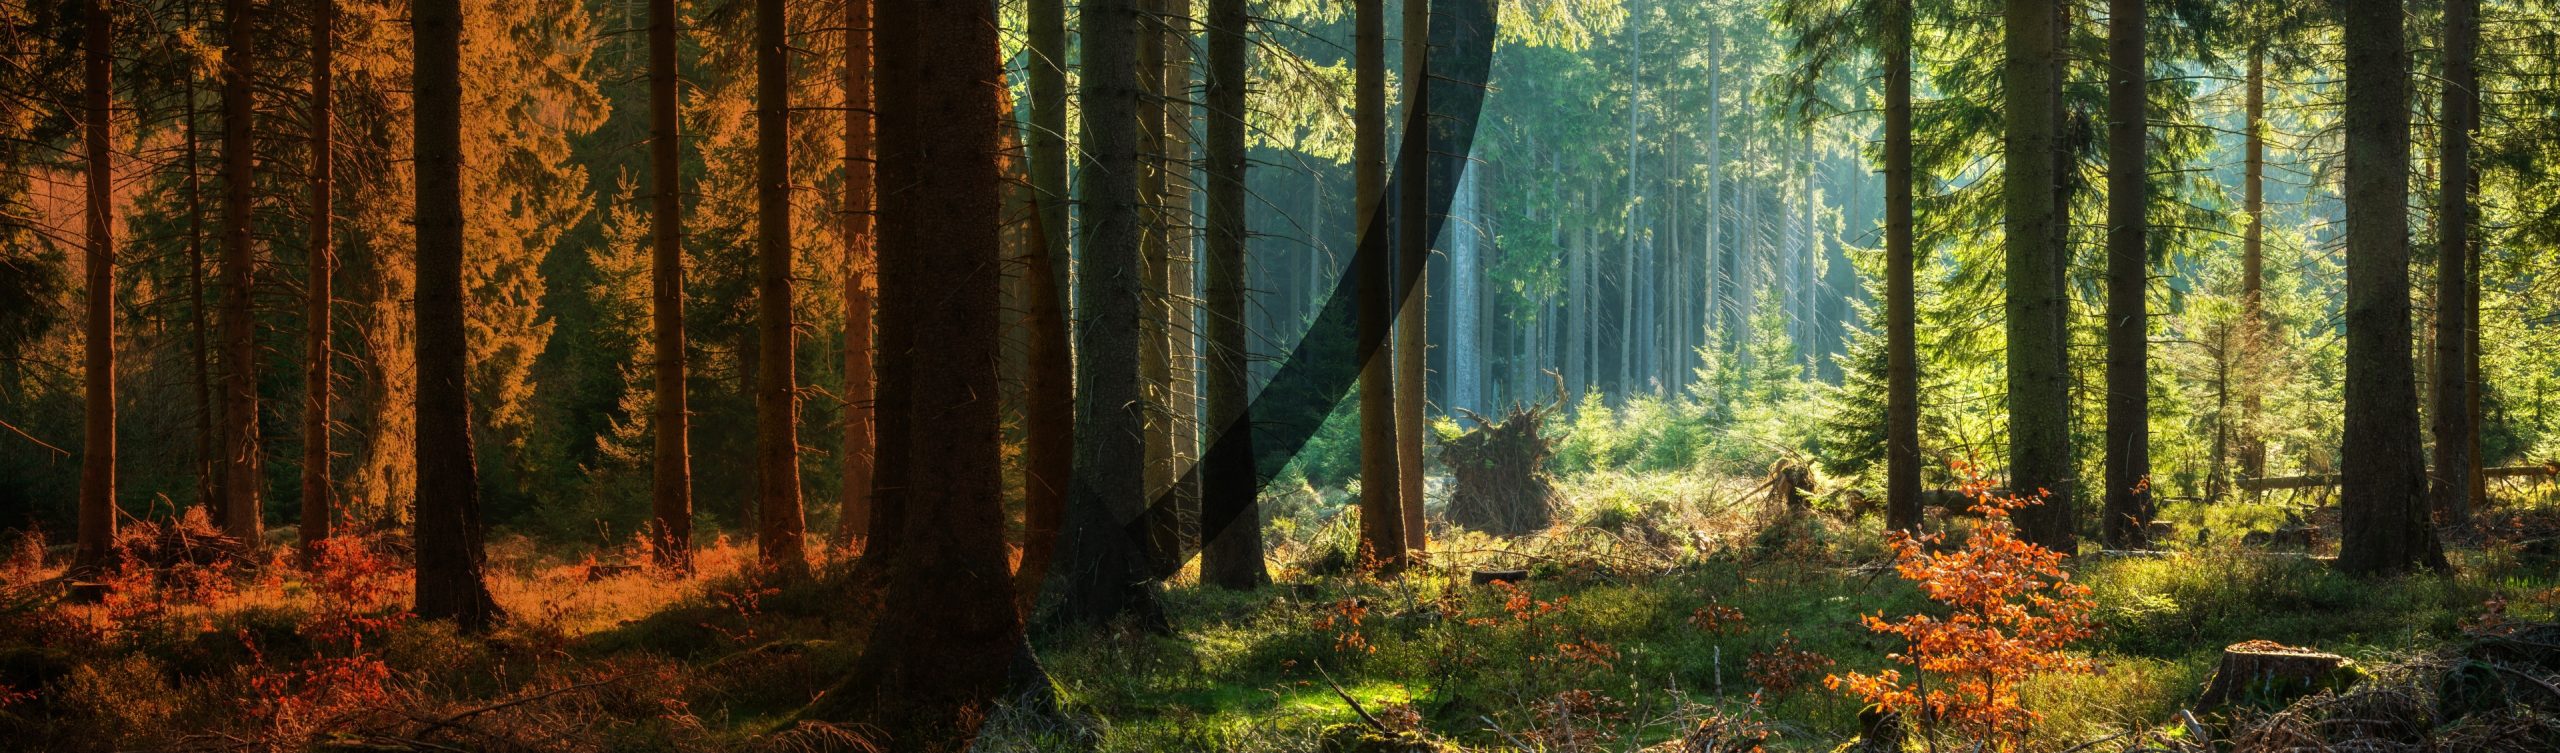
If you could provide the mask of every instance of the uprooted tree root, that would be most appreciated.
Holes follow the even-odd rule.
[[[1522,535],[1544,530],[1554,523],[1557,504],[1553,483],[1545,467],[1553,451],[1539,429],[1552,405],[1524,406],[1514,403],[1497,422],[1463,409],[1458,412],[1477,426],[1443,443],[1441,453],[1456,483],[1448,507],[1449,520],[1458,526],[1500,536]]]

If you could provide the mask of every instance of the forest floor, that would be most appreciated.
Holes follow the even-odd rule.
[[[1563,523],[1543,535],[1503,540],[1466,533],[1435,541],[1427,563],[1392,581],[1338,571],[1345,520],[1276,528],[1275,587],[1235,593],[1179,579],[1164,592],[1172,633],[1125,629],[1035,639],[1064,711],[1058,717],[995,709],[978,751],[1331,751],[1361,714],[1469,750],[1635,751],[1711,728],[1765,735],[1774,750],[1828,750],[1858,735],[1861,701],[1824,688],[1825,674],[1885,669],[1901,642],[1862,626],[1862,615],[1926,613],[1928,600],[1896,574],[1876,522],[1823,512],[1787,517],[1760,503],[1700,505],[1727,481],[1602,475],[1567,482]],[[398,553],[349,547],[319,567],[184,565],[132,572],[103,605],[70,606],[26,588],[52,574],[41,542],[23,542],[0,566],[0,748],[55,750],[813,750],[842,740],[843,731],[784,724],[852,664],[874,605],[837,577],[776,589],[741,576],[753,550],[721,540],[703,548],[696,576],[679,582],[612,557],[563,560],[511,539],[493,550],[493,591],[511,619],[490,638],[472,639],[400,615],[408,580]],[[2073,648],[2095,671],[2035,678],[2022,688],[2036,749],[2057,750],[2131,731],[2179,732],[2225,645],[2259,638],[2341,654],[2380,667],[2459,641],[2485,623],[2554,620],[2560,601],[2548,501],[2491,510],[2492,534],[2454,551],[2455,571],[2374,582],[2335,575],[2319,558],[2321,513],[2278,501],[2169,507],[2176,542],[2137,556],[2085,556],[2070,564],[2074,581],[2092,588],[2095,634]],[[1471,572],[1526,569],[1522,586],[1473,584]]]

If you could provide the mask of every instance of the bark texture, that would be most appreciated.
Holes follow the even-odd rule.
[[[256,321],[250,304],[255,261],[252,243],[254,159],[253,51],[257,49],[257,6],[249,0],[228,0],[226,64],[222,69],[223,130],[222,137],[224,197],[223,216],[222,281],[225,294],[222,304],[224,408],[222,427],[224,499],[222,524],[226,532],[254,549],[260,545],[263,530],[261,453],[258,418]]]
[[[81,119],[85,165],[85,206],[84,269],[86,294],[84,342],[83,449],[75,551],[70,573],[75,580],[97,577],[110,563],[115,553],[117,468],[114,257],[111,144],[113,23],[105,0],[87,0],[82,7],[84,93]],[[94,590],[82,588],[84,598]]]
[[[460,47],[462,16],[459,0],[416,0],[413,7],[414,158],[416,182],[416,333],[414,345],[418,385],[416,408],[416,505],[413,538],[416,551],[415,612],[422,618],[454,621],[465,633],[485,632],[501,614],[485,586],[484,526],[472,436],[466,376],[469,359],[463,286],[464,222],[462,201]]]
[[[2102,536],[2109,548],[2141,549],[2154,508],[2150,491],[2147,292],[2150,272],[2146,214],[2148,205],[2146,12],[2143,0],[2109,0],[2109,20],[2107,264],[2108,293],[2105,320],[2107,341],[2106,410]]]
[[[808,567],[803,545],[805,525],[798,466],[796,371],[788,153],[790,88],[785,0],[756,0],[756,36],[758,320],[756,467],[759,563],[769,574],[786,579],[806,576]]]
[[[657,564],[682,572],[690,568],[692,517],[689,438],[690,420],[686,375],[688,354],[684,321],[684,267],[680,159],[681,148],[679,82],[677,67],[677,28],[680,22],[676,0],[649,0],[649,38],[652,326],[654,392],[651,544]]]
[[[2068,305],[2062,272],[2064,266],[2061,143],[2059,9],[2055,0],[2008,0],[2006,8],[2006,148],[2004,186],[2006,211],[2008,396],[2011,487],[2044,500],[2015,514],[2023,539],[2065,553],[2076,551],[2070,439],[2066,317]]]

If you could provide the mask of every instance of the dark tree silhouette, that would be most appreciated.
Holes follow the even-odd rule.
[[[757,0],[755,11],[757,153],[756,164],[758,320],[756,468],[759,563],[770,575],[787,579],[804,577],[809,569],[802,543],[805,525],[798,465],[796,364],[792,304],[792,260],[788,158],[790,90],[786,4],[783,0]]]
[[[1247,313],[1246,95],[1250,56],[1249,21],[1244,0],[1209,0],[1207,11],[1208,59],[1205,99],[1208,119],[1205,136],[1207,236],[1206,243],[1207,424],[1212,432],[1238,432],[1243,436],[1213,441],[1201,467],[1204,500],[1242,500],[1243,511],[1222,531],[1204,530],[1202,579],[1230,589],[1252,589],[1268,583],[1257,496],[1259,486],[1247,414],[1249,388]]]
[[[306,292],[308,341],[302,480],[302,504],[299,539],[306,558],[316,555],[319,543],[330,537],[335,519],[335,495],[331,481],[332,337],[333,276],[337,265],[332,237],[334,144],[332,132],[334,29],[337,12],[335,0],[314,0],[311,33],[312,53],[310,263]]]
[[[2106,411],[2102,537],[2109,547],[2134,548],[2142,546],[2153,511],[2150,489],[2147,289],[2150,275],[2146,212],[2148,206],[2146,12],[2143,0],[2109,0],[2107,256],[2107,294],[2105,322],[2107,337]]]
[[[651,258],[653,379],[652,516],[650,538],[656,563],[681,573],[691,565],[692,501],[690,466],[690,414],[686,380],[687,348],[684,320],[684,268],[680,158],[681,152],[679,82],[677,67],[677,29],[679,22],[676,0],[650,0],[648,37],[650,104]]]
[[[466,375],[469,360],[463,280],[464,222],[462,195],[460,49],[462,21],[460,0],[416,0],[413,6],[414,158],[416,186],[416,309],[415,364],[418,382],[416,413],[415,611],[421,618],[451,620],[466,632],[485,632],[501,614],[486,588],[484,534],[478,473],[474,456]]]

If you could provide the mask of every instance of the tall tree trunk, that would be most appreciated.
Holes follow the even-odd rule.
[[[2407,214],[2410,120],[2407,106],[2410,74],[2402,4],[2396,0],[2349,0],[2342,8],[2347,81],[2344,117],[2347,270],[2345,417],[2340,506],[2343,513],[2338,568],[2358,574],[2392,574],[2444,563],[2429,517],[2413,364]]]
[[[464,632],[485,632],[501,614],[485,586],[484,526],[466,380],[469,358],[463,279],[465,240],[462,196],[460,59],[462,19],[460,0],[416,0],[413,6],[414,157],[416,182],[415,366],[418,380],[416,415],[415,613],[425,619],[453,620]]]
[[[808,566],[803,546],[804,523],[797,454],[797,398],[792,297],[793,256],[789,198],[788,140],[789,54],[785,0],[756,0],[757,161],[758,341],[756,468],[760,565],[772,575],[788,579],[805,576]]]
[[[1063,274],[1071,257],[1067,244],[1067,171],[1065,54],[1066,48],[1064,0],[1030,0],[1028,82],[1030,127],[1025,148],[1041,242],[1026,259],[1031,327],[1025,390],[1030,397],[1024,423],[1026,482],[1025,527],[1022,562],[1016,577],[1017,599],[1027,608],[1038,594],[1054,555],[1073,469],[1075,434],[1072,335],[1064,307],[1068,286]]]
[[[252,246],[254,138],[253,65],[257,26],[256,7],[250,0],[229,0],[223,74],[223,178],[225,185],[223,259],[224,420],[222,428],[226,494],[223,525],[226,532],[254,549],[261,543],[263,520],[260,497],[263,484],[259,431],[259,399],[256,377],[257,350],[251,296],[255,260]]]
[[[86,327],[84,336],[83,453],[75,553],[71,573],[75,580],[95,578],[105,570],[114,556],[117,475],[114,250],[112,215],[113,178],[110,123],[112,116],[112,18],[105,0],[86,0],[81,10],[84,26],[83,59],[84,81],[82,127],[86,165],[84,258],[86,294]],[[78,590],[84,598],[103,594],[100,589],[84,586]]]
[[[654,361],[653,456],[651,544],[656,564],[680,573],[691,569],[692,511],[689,438],[690,424],[687,372],[687,340],[684,325],[685,261],[683,251],[679,77],[677,69],[677,29],[681,22],[676,0],[649,0],[649,39],[652,321]],[[848,377],[866,390],[868,382]],[[847,0],[848,7],[863,5],[859,0]],[[848,375],[867,373],[848,369]]]
[[[213,388],[212,361],[205,283],[205,228],[202,198],[201,142],[196,77],[190,72],[185,82],[184,111],[188,245],[188,294],[191,298],[189,327],[192,347],[196,446],[195,471],[198,478],[198,504],[205,510],[207,520],[218,526],[227,519],[223,511],[228,488],[221,482],[224,465],[219,460],[220,444],[217,437]],[[192,28],[194,22],[193,3],[188,3],[181,22]]]
[[[1887,466],[1887,523],[1890,530],[1916,531],[1920,524],[1922,455],[1920,449],[1916,338],[1914,199],[1911,63],[1914,2],[1907,0],[1889,2],[1883,53],[1885,104],[1884,127],[1885,193],[1887,400],[1886,454]]]
[[[319,544],[331,536],[336,516],[335,497],[331,480],[332,340],[333,277],[337,264],[332,237],[334,144],[332,133],[334,26],[337,12],[335,0],[314,0],[311,34],[313,75],[310,240],[310,268],[306,291],[308,341],[301,509],[299,539],[306,560],[317,555]]]
[[[1639,173],[1637,162],[1638,136],[1642,95],[1640,61],[1642,0],[1631,0],[1629,19],[1626,24],[1629,40],[1628,56],[1630,95],[1628,102],[1626,142],[1626,177],[1627,207],[1622,215],[1621,232],[1624,249],[1619,261],[1620,304],[1618,317],[1619,337],[1619,356],[1611,405],[1618,405],[1637,388],[1634,362],[1638,331],[1636,326],[1638,282],[1635,269],[1638,241],[1636,216],[1638,212],[1637,178]]]
[[[1206,288],[1207,420],[1213,436],[1224,433],[1234,437],[1213,439],[1201,466],[1202,500],[1239,501],[1242,512],[1222,529],[1204,521],[1202,578],[1229,589],[1250,590],[1268,583],[1257,495],[1260,485],[1253,455],[1249,401],[1249,340],[1246,316],[1248,262],[1246,112],[1250,46],[1250,24],[1245,0],[1209,0],[1207,9],[1206,158]]]
[[[2475,421],[2472,364],[2478,338],[2472,315],[2478,293],[2470,264],[2473,220],[2471,142],[2478,117],[2473,105],[2478,80],[2474,59],[2478,43],[2477,0],[2447,0],[2444,7],[2444,79],[2439,127],[2440,195],[2438,219],[2437,314],[2435,321],[2435,374],[2433,420],[2435,473],[2431,490],[2432,510],[2439,526],[2462,527],[2470,523],[2478,425]]]
[[[1199,478],[1193,468],[1200,455],[1200,361],[1198,349],[1199,298],[1193,204],[1194,178],[1192,83],[1192,0],[1164,0],[1163,22],[1165,119],[1164,182],[1165,236],[1168,374],[1166,412],[1170,452],[1168,465],[1178,546],[1161,552],[1177,568],[1185,553],[1197,548],[1201,493]]]
[[[2103,537],[2109,547],[2127,549],[2145,546],[2147,526],[2153,515],[2149,475],[2148,325],[2147,292],[2149,277],[2146,208],[2148,203],[2146,13],[2143,0],[2110,0],[2109,132],[2107,229],[2108,285],[2106,324],[2108,347],[2106,404],[2107,408]]]
[[[884,412],[910,412],[906,434],[881,434],[883,454],[903,454],[914,487],[934,490],[933,503],[910,506],[899,529],[874,532],[900,541],[899,554],[888,566],[881,621],[849,677],[803,713],[810,718],[845,722],[869,732],[881,749],[955,753],[968,749],[988,704],[1004,691],[1009,669],[1026,648],[1007,573],[997,388],[1001,203],[998,152],[1003,119],[992,83],[1002,79],[993,4],[889,0],[878,5],[879,175],[882,184],[901,187],[879,195],[880,283],[884,291],[931,288],[933,295],[884,295],[883,326],[915,327],[910,341],[933,345],[893,356],[912,360],[913,381],[906,402],[881,404]]]
[[[2045,496],[2042,504],[2020,510],[2016,515],[2023,539],[2065,553],[2076,551],[2069,424],[2069,376],[2067,366],[2066,299],[2060,272],[2066,261],[2059,230],[2065,209],[2057,200],[2064,177],[2060,163],[2060,73],[2058,5],[2054,0],[2007,0],[2005,204],[2007,208],[2007,350],[2011,488]]]
[[[1165,42],[1169,0],[1140,0],[1141,17],[1137,56],[1142,95],[1139,106],[1140,139],[1139,202],[1145,226],[1142,257],[1145,291],[1142,301],[1140,359],[1146,407],[1146,495],[1149,502],[1172,491],[1176,476],[1172,351],[1171,346],[1173,309],[1171,275],[1175,213],[1169,203],[1171,126]],[[1167,568],[1180,545],[1179,505],[1159,506],[1147,506],[1149,538],[1146,543],[1150,567]]]
[[[1380,345],[1375,351],[1365,353],[1359,380],[1361,437],[1361,538],[1365,552],[1383,572],[1399,571],[1407,563],[1394,401],[1392,342],[1388,335],[1395,314],[1393,258],[1383,249],[1366,249],[1372,223],[1382,216],[1386,176],[1383,0],[1355,0],[1354,168],[1357,185],[1356,211],[1362,252],[1358,254],[1359,341]]]
[[[1423,141],[1407,138],[1407,147],[1399,155],[1397,266],[1399,277],[1397,290],[1401,297],[1394,337],[1394,370],[1397,473],[1402,532],[1406,547],[1417,552],[1425,548],[1424,473],[1425,377],[1428,339],[1427,298],[1428,229],[1437,218],[1426,217],[1429,149],[1413,147]],[[1428,29],[1430,12],[1428,0],[1401,0],[1403,80],[1406,85],[1407,128],[1428,129],[1429,125]]]
[[[1142,257],[1145,228],[1139,197],[1139,12],[1133,0],[1091,0],[1082,6],[1082,222],[1083,244],[1077,259],[1078,300],[1076,422],[1078,438],[1063,525],[1049,578],[1046,623],[1095,625],[1125,614],[1154,611],[1153,589],[1145,580],[1140,552],[1123,527],[1143,514],[1150,489],[1146,483],[1146,412],[1140,367],[1141,302],[1147,288]],[[890,341],[884,317],[884,346]]]
[[[2241,292],[2241,331],[2236,339],[2246,353],[2267,346],[2270,335],[2263,316],[2263,293],[2264,179],[2267,124],[2264,115],[2266,45],[2262,43],[2251,44],[2246,78],[2244,156],[2244,228]],[[2254,384],[2243,397],[2240,412],[2238,438],[2241,474],[2247,477],[2264,476],[2266,457],[2264,442],[2257,436],[2253,426],[2260,411],[2260,391]],[[2223,473],[2218,456],[2214,473],[2218,479]],[[2227,488],[2217,482],[2216,489]]]

